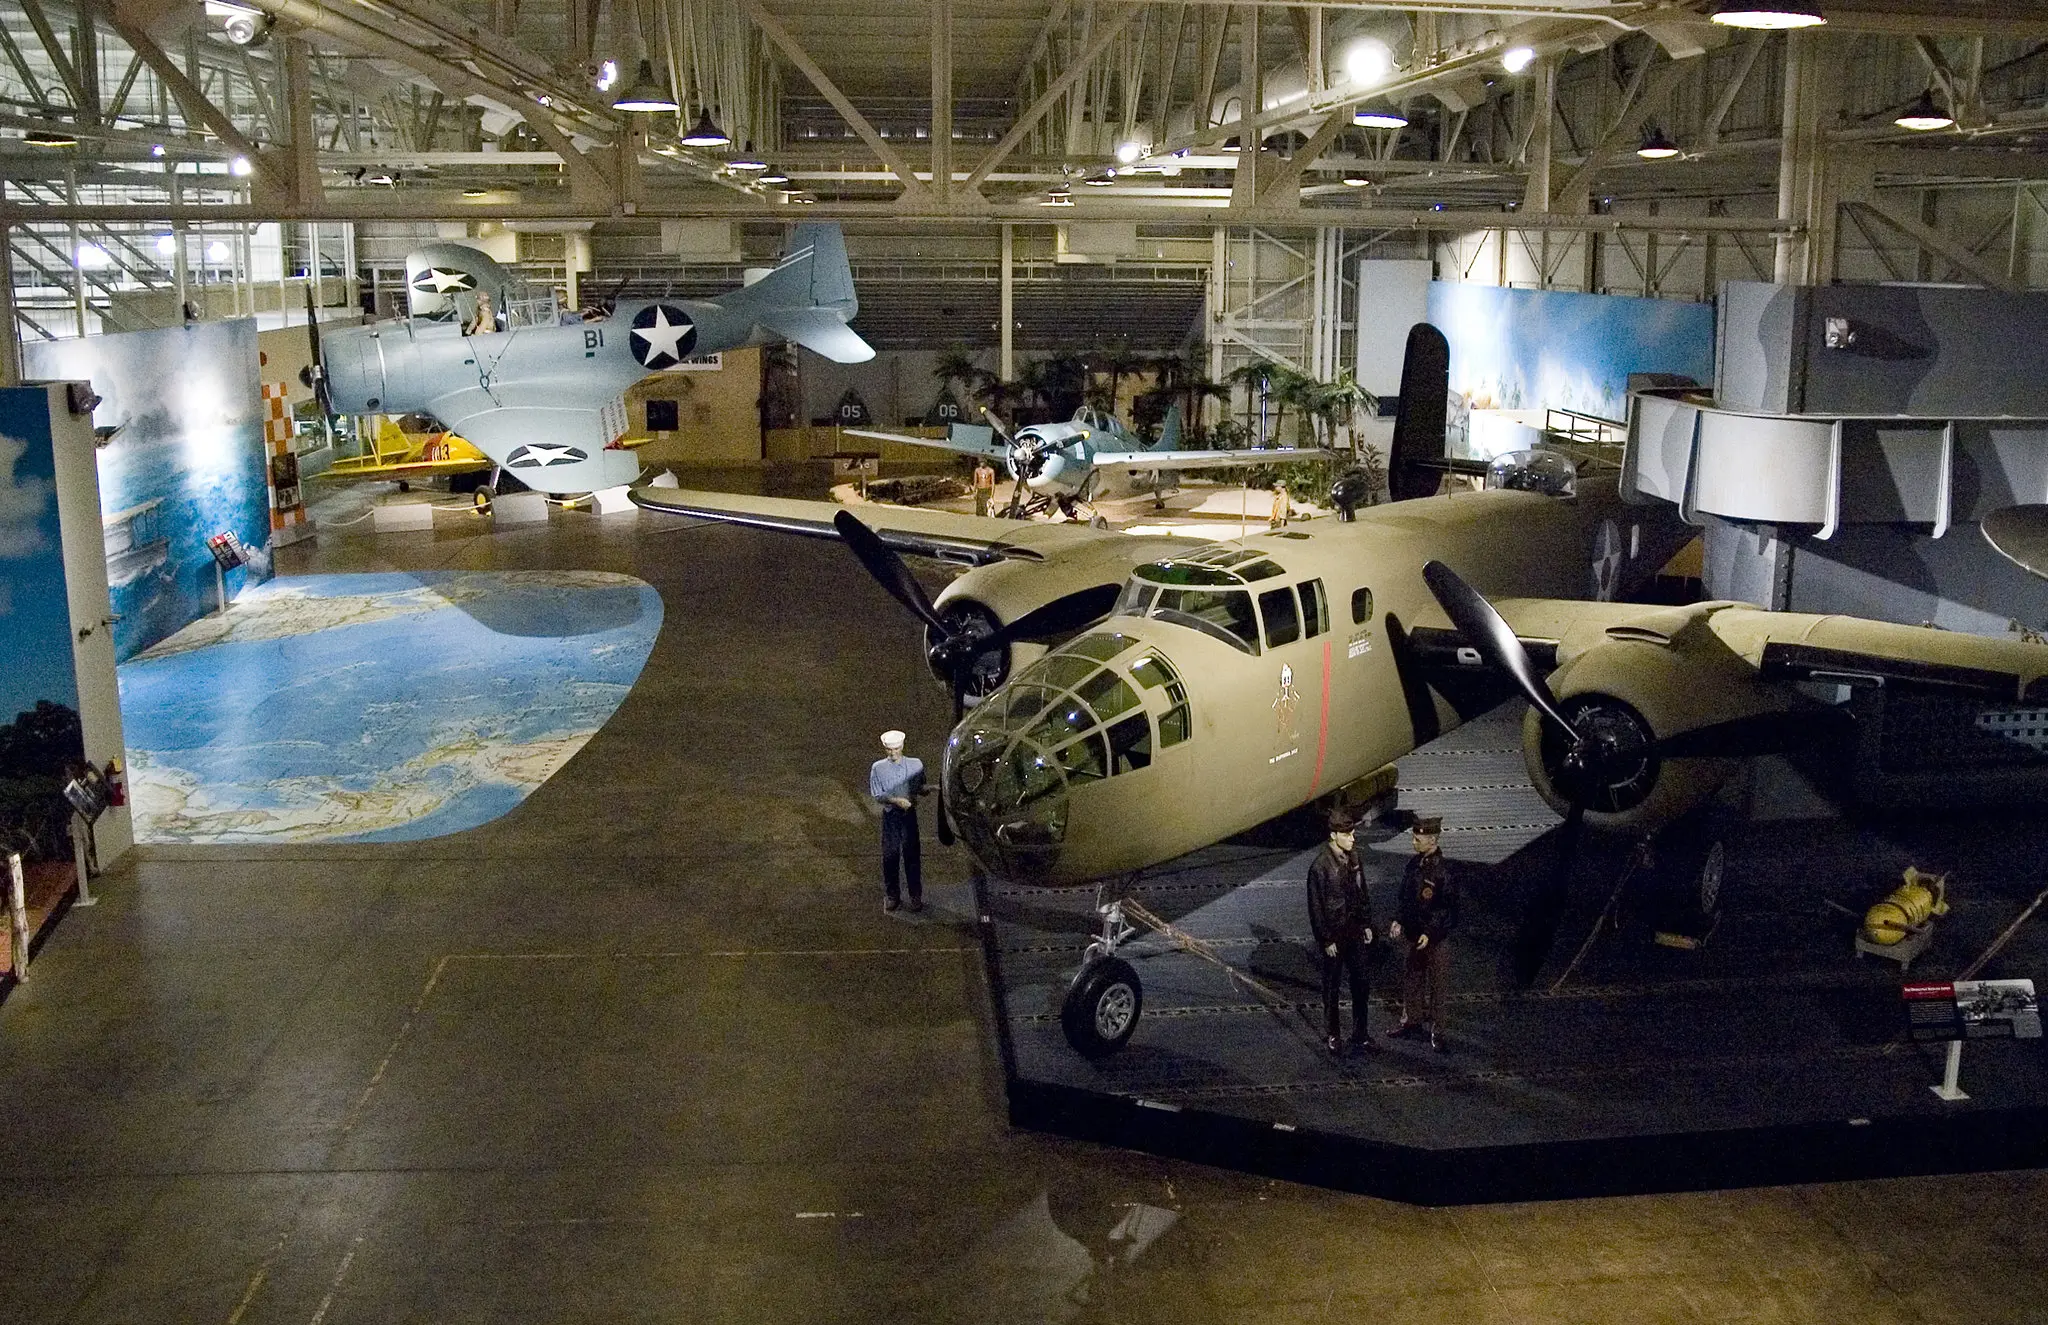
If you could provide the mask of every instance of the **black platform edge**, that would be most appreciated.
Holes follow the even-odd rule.
[[[2048,1167],[2048,1107],[1967,1110],[1944,1116],[1916,1116],[1440,1150],[1400,1145],[1033,1080],[1020,1075],[1010,1027],[999,945],[985,897],[985,882],[977,875],[972,886],[1011,1126],[1262,1176],[1426,1206],[1574,1199]]]

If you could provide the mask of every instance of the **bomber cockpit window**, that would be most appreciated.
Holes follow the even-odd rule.
[[[1259,632],[1249,592],[1241,589],[1224,591],[1189,588],[1161,590],[1150,613],[1153,618],[1174,622],[1203,632],[1256,656],[1260,651]]]
[[[1324,586],[1320,578],[1302,582],[1298,587],[1300,597],[1305,638],[1312,638],[1325,632],[1330,626],[1330,618]]]
[[[1100,662],[1107,662],[1138,642],[1133,637],[1113,632],[1097,632],[1082,636],[1062,646],[1057,652],[1085,657]]]
[[[1275,648],[1292,643],[1301,636],[1300,622],[1294,589],[1284,586],[1259,595],[1259,609],[1264,622],[1266,647]]]
[[[1159,744],[1162,749],[1184,741],[1190,733],[1190,710],[1185,687],[1171,665],[1160,655],[1148,652],[1135,659],[1130,666],[1131,677],[1147,690],[1164,690],[1170,708],[1159,719]]]

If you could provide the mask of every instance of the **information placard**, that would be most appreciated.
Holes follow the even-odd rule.
[[[2040,1013],[2033,980],[2026,979],[1907,983],[1902,989],[1910,1038],[1916,1041],[1929,1042],[1987,1038],[2037,1039],[2042,1037]]]

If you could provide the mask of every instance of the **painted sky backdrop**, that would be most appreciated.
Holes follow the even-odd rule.
[[[23,346],[29,375],[49,380],[88,380],[102,401],[93,414],[95,426],[121,428],[98,455],[117,660],[125,660],[217,608],[213,560],[204,540],[213,533],[232,529],[256,555],[250,567],[228,573],[228,594],[269,577],[269,514],[255,322],[243,319],[36,343]]]
[[[1526,290],[1469,283],[1432,282],[1428,295],[1428,317],[1445,335],[1450,345],[1450,387],[1473,409],[1569,409],[1618,421],[1625,417],[1627,377],[1634,372],[1678,373],[1708,384],[1712,383],[1715,318],[1712,304],[1570,292]]]
[[[39,387],[0,389],[0,642],[0,725],[44,699],[75,710],[78,703],[54,481],[54,460],[47,391]]]

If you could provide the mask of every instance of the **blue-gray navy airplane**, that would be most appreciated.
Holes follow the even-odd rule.
[[[607,315],[565,325],[501,326],[509,274],[484,253],[458,245],[429,245],[407,263],[413,304],[407,319],[314,335],[312,385],[329,414],[430,414],[529,487],[549,494],[582,493],[635,481],[641,468],[633,452],[618,444],[626,429],[625,390],[642,377],[722,350],[790,340],[839,363],[866,362],[875,351],[847,325],[858,309],[842,235],[836,225],[798,225],[782,261],[759,279],[714,300],[667,299],[621,302]]]
[[[1171,476],[1182,471],[1333,458],[1331,451],[1301,448],[1181,449],[1181,413],[1177,404],[1167,414],[1157,446],[1150,446],[1107,412],[1084,405],[1070,421],[1029,425],[1010,434],[995,426],[953,424],[944,440],[849,428],[848,435],[937,447],[1001,462],[1018,484],[1010,514],[1019,514],[1025,490],[1045,502],[1067,508],[1073,502],[1105,494],[1106,478],[1120,479],[1130,495],[1171,486]]]

